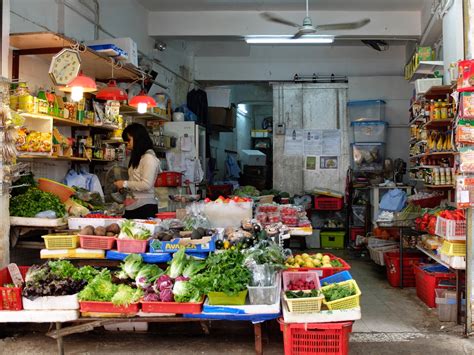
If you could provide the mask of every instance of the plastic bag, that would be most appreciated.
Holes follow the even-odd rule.
[[[56,212],[51,210],[46,210],[48,211],[43,211],[35,215],[36,218],[40,218],[55,219],[57,218]]]
[[[190,121],[197,122],[198,120],[198,116],[190,110],[187,106],[187,105],[184,104],[175,109],[175,112],[180,112],[184,113],[185,121]]]
[[[380,209],[388,211],[398,212],[402,210],[405,206],[407,202],[407,196],[405,191],[398,189],[394,189],[387,192],[382,198],[380,204]]]

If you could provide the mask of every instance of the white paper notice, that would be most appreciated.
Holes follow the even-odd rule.
[[[284,151],[284,155],[289,156],[299,156],[303,155],[303,130],[297,129],[288,129],[287,127],[286,131]]]
[[[305,155],[316,156],[320,156],[322,153],[322,131],[320,130],[305,130],[303,134],[304,148],[304,153]]]
[[[341,156],[341,134],[339,130],[323,130],[322,133],[322,154],[320,155],[327,156],[325,155],[332,156]]]

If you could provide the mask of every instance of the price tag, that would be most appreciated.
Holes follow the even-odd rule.
[[[22,285],[24,282],[23,278],[20,271],[18,267],[15,263],[12,263],[7,266],[7,267],[11,277],[12,281],[13,284],[18,287],[22,286]]]

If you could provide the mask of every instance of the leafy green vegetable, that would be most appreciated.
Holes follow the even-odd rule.
[[[86,280],[84,281],[90,282],[99,272],[98,270],[93,267],[89,265],[87,265],[77,270],[77,272],[71,277],[75,280]]]
[[[339,261],[340,260],[334,259],[330,261],[331,266],[334,267],[341,267],[345,266]]]
[[[173,258],[170,263],[170,267],[168,273],[169,276],[174,279],[181,275],[183,272],[186,266],[187,262],[187,260],[185,252],[185,248],[181,247],[180,247],[179,251],[175,253],[174,252]]]
[[[206,270],[201,274],[197,275],[189,281],[192,285],[198,289],[201,293],[206,294],[210,292],[223,292],[230,296],[234,295],[241,291],[245,290],[251,279],[251,272],[243,265],[244,255],[238,251],[229,249],[220,253],[210,254],[206,261]]]
[[[18,196],[26,193],[30,187],[36,187],[37,185],[36,181],[34,179],[34,175],[33,173],[29,173],[22,176],[13,183],[12,187],[23,185],[30,185],[28,186],[23,186],[15,188],[12,188],[11,193],[12,197]]]
[[[121,231],[118,237],[118,238],[122,239],[126,239],[145,240],[151,237],[151,234],[149,230],[143,227],[137,226],[137,225],[134,221],[130,220],[125,220],[121,225]]]
[[[234,195],[242,197],[255,197],[260,196],[260,192],[253,186],[247,185],[248,186],[243,186],[237,189],[233,192]]]
[[[320,290],[314,289],[308,292],[300,291],[286,291],[285,293],[286,297],[290,299],[301,298],[305,298],[316,297],[320,296],[321,292]]]
[[[129,254],[124,260],[124,264],[123,262],[121,266],[123,271],[127,274],[129,278],[134,279],[137,275],[143,265],[143,260],[140,254]]]
[[[60,201],[58,197],[50,193],[42,191],[35,187],[31,187],[26,193],[11,198],[10,203],[10,216],[27,217],[33,217],[41,212],[50,210],[55,212],[58,219],[65,216],[65,206]]]
[[[109,270],[103,269],[79,294],[79,299],[83,301],[111,301],[113,297],[117,291],[117,285],[113,284],[111,275]]]
[[[261,240],[258,244],[251,248],[244,251],[245,258],[244,263],[248,267],[253,264],[260,265],[266,264],[271,266],[278,270],[279,269],[284,269],[286,257],[284,249],[274,242],[266,240]]]
[[[127,285],[120,284],[118,287],[116,292],[111,299],[112,303],[117,306],[127,306],[138,301],[143,295],[142,290],[133,288]]]
[[[190,260],[189,262],[182,273],[183,276],[186,277],[190,278],[196,275],[205,269],[206,265],[205,261],[194,260]]]
[[[345,285],[333,284],[335,285],[327,289],[323,289],[322,291],[324,295],[327,302],[333,301],[351,296],[355,295],[356,293],[356,288],[351,285]]]
[[[66,260],[59,260],[57,261],[50,261],[48,264],[53,274],[60,278],[64,278],[73,277],[78,271],[76,268],[70,261]]]
[[[144,289],[152,285],[155,280],[164,273],[157,265],[151,264],[147,264],[141,268],[137,274],[135,278],[135,282],[138,288]]]
[[[201,301],[202,296],[200,292],[191,282],[187,281],[176,281],[173,287],[172,291],[174,296],[174,300],[177,302],[197,302]]]

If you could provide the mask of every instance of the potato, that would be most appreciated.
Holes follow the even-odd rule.
[[[79,234],[84,235],[94,235],[94,227],[90,225],[84,227],[80,230]]]
[[[95,228],[95,235],[100,236],[104,236],[106,235],[106,231],[105,227],[102,227],[100,226]]]
[[[120,228],[118,224],[116,223],[114,223],[110,225],[106,228],[106,232],[111,232],[115,234],[119,234],[120,232]]]
[[[106,231],[106,236],[116,236],[116,234],[112,232],[108,231],[107,233]]]

